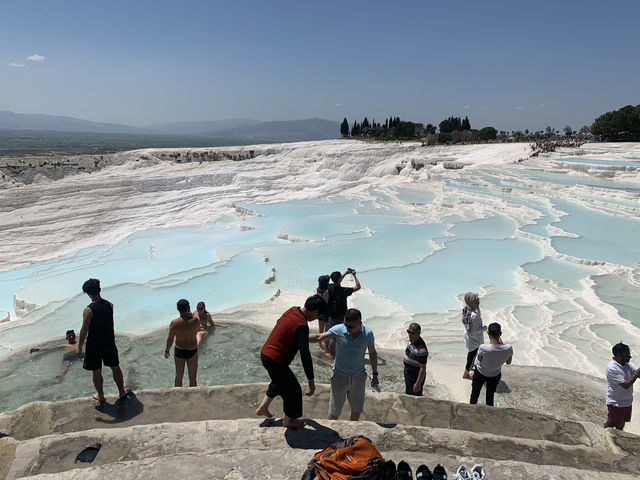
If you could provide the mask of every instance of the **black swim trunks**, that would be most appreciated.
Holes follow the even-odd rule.
[[[119,361],[118,350],[114,343],[107,345],[100,344],[96,345],[88,342],[85,351],[83,366],[84,370],[95,370],[101,368],[103,363],[106,366],[111,367],[115,367],[119,365]]]
[[[194,356],[197,352],[197,348],[195,349],[180,349],[176,347],[174,347],[174,354],[176,358],[179,358],[187,360]]]
[[[63,361],[73,362],[73,361],[78,359],[77,354],[75,351],[68,351],[63,354]]]

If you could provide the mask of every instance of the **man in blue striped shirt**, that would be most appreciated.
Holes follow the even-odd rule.
[[[417,323],[411,323],[407,330],[409,337],[409,343],[405,350],[404,362],[404,374],[406,391],[406,395],[423,396],[423,387],[426,376],[426,367],[428,355],[428,350],[424,341],[421,337],[421,326]]]

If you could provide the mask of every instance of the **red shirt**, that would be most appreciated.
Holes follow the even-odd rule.
[[[262,348],[261,353],[267,356],[279,364],[284,365],[290,364],[299,348],[304,351],[305,347],[308,352],[308,324],[306,318],[299,307],[292,307],[285,312],[278,320],[276,324]],[[299,345],[298,340],[301,336],[302,331],[306,331],[306,345]],[[298,335],[295,334],[298,329]]]

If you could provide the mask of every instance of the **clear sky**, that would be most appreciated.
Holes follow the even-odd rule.
[[[141,126],[162,122],[250,118],[260,120],[282,120],[318,117],[332,120],[372,118],[382,121],[391,115],[418,122],[436,124],[449,115],[468,116],[474,129],[489,125],[510,130],[590,125],[596,116],[628,104],[640,104],[640,0],[591,1],[430,1],[234,0],[220,1],[162,0],[145,1],[3,0],[0,10],[0,109],[23,113],[42,113]]]

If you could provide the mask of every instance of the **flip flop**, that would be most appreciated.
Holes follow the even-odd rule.
[[[97,401],[104,404],[105,400],[104,398],[102,399],[99,398],[98,394],[93,394],[91,397],[92,399]]]
[[[80,452],[75,458],[74,463],[83,462],[92,462],[97,455],[101,447],[101,443],[96,443],[87,447]]]

